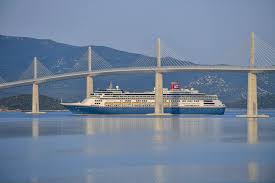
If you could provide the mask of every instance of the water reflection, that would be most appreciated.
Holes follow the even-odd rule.
[[[248,118],[247,121],[247,143],[252,145],[253,144],[258,144],[258,119],[256,118]],[[257,162],[255,161],[250,161],[247,166],[248,176],[248,180],[251,182],[257,182],[258,180],[258,171],[259,171]]]
[[[149,122],[151,122],[154,133],[154,135],[153,140],[158,143],[162,143],[165,139],[165,137],[169,137],[174,139],[175,140],[180,140],[192,141],[200,139],[202,137],[214,136],[218,136],[220,134],[221,130],[221,126],[219,122],[220,120],[219,118],[215,119],[211,119],[211,123],[205,122],[205,119],[199,118],[154,118]],[[170,131],[172,135],[167,135]]]
[[[23,182],[27,180],[31,182],[128,182],[132,180],[138,182],[155,182],[159,183],[168,182],[206,182],[256,182],[263,181],[270,182],[275,179],[274,174],[275,162],[273,156],[275,151],[274,144],[275,125],[274,118],[264,119],[247,119],[226,117],[176,116],[167,117],[127,116],[71,116],[66,113],[62,116],[48,114],[44,116],[0,118],[0,146],[3,150],[0,154],[0,160],[2,167],[0,165],[0,182]]]
[[[95,132],[93,123],[95,122],[91,119],[93,118],[85,118],[84,122],[85,120],[85,134],[88,135],[93,135]]]
[[[39,119],[37,118],[32,118],[32,137],[34,138],[38,138],[39,134]]]
[[[92,174],[92,170],[90,169],[88,169],[86,176],[86,181],[84,182],[89,183],[93,183],[94,181],[95,183],[94,178]]]
[[[196,140],[203,138],[208,139],[206,138],[214,136],[218,136],[221,132],[222,127],[220,121],[222,119],[216,118],[211,119],[211,121],[206,120],[203,118],[185,118],[179,121],[173,121],[172,123],[174,127],[173,130],[175,134],[177,134],[180,139],[184,139],[189,140],[191,141]],[[219,140],[218,138],[215,140]]]
[[[163,133],[164,129],[164,123],[163,125],[164,118],[162,118],[156,117],[158,118],[154,118],[153,121],[153,128],[154,132],[155,132],[153,137],[153,141],[157,143],[162,143],[164,141],[164,137]]]
[[[39,183],[39,181],[37,177],[32,177],[31,179],[31,183]]]
[[[245,141],[249,144],[258,144],[259,139],[258,128],[258,122],[256,118],[248,118],[246,124],[246,138],[241,125],[236,126],[236,123],[225,123],[223,118],[211,118],[211,119],[195,117],[191,118],[184,118],[172,117],[162,118],[158,117],[154,118],[150,117],[116,117],[118,116],[110,117],[88,117],[84,117],[61,119],[51,119],[35,117],[31,118],[31,123],[18,122],[14,123],[1,123],[0,134],[1,137],[11,136],[31,136],[33,138],[38,138],[39,136],[52,135],[64,135],[83,134],[89,136],[101,133],[115,133],[131,131],[139,133],[148,132],[149,129],[152,133],[152,137],[151,140],[157,143],[162,143],[166,140],[175,140],[173,141],[182,140],[188,142],[193,142],[199,140],[207,141],[208,140],[219,142],[225,139],[232,139],[240,137],[242,143],[245,137]],[[225,132],[229,134],[229,136],[224,136]]]
[[[158,183],[162,183],[166,182],[165,179],[164,170],[165,172],[165,166],[163,165],[157,165],[155,166],[154,167],[154,182]]]
[[[248,180],[251,182],[257,182],[258,180],[258,166],[257,162],[249,162],[248,165]]]
[[[250,144],[257,144],[258,142],[258,123],[257,118],[248,118],[247,121],[247,143]]]
[[[201,139],[207,139],[204,137],[219,137],[222,132],[222,126],[220,122],[221,119],[217,118],[211,119],[211,123],[202,118],[159,118],[161,117],[152,118],[144,117],[146,118],[126,117],[116,117],[112,118],[96,117],[86,117],[74,119],[69,119],[60,121],[55,119],[50,119],[36,118],[37,117],[30,119],[32,120],[31,124],[32,137],[35,138],[46,135],[59,135],[82,134],[89,136],[101,133],[108,133],[129,131],[129,129],[137,131],[144,131],[152,130],[152,140],[157,143],[163,143],[166,137],[175,140],[183,140],[190,141]],[[248,123],[248,138],[252,140],[251,136],[255,136],[254,131],[257,125],[253,121]],[[25,126],[21,128],[21,133],[15,134],[13,135],[28,135],[25,127],[30,125],[30,124],[17,123],[15,127]],[[10,127],[5,132],[13,130]],[[215,138],[217,141],[219,138]]]

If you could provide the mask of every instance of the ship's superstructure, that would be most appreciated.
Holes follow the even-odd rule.
[[[155,91],[143,92],[129,92],[121,90],[117,85],[115,88],[109,87],[108,89],[100,90],[95,91],[95,92],[81,102],[75,103],[61,103],[72,112],[78,114],[146,114],[154,112],[155,98]],[[163,91],[163,98],[164,110],[166,113],[179,114],[224,114],[225,109],[225,105],[218,99],[217,95],[208,95],[204,93],[200,93],[198,90],[190,89],[185,89],[181,88],[177,82],[172,82],[170,89],[164,88]]]

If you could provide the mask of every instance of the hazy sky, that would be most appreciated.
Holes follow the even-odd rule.
[[[52,39],[57,41],[74,45],[98,45],[109,46],[118,49],[132,52],[145,53],[151,52],[156,38],[159,37],[165,42],[166,46],[173,50],[180,55],[195,60],[200,63],[226,63],[229,61],[219,60],[224,55],[239,47],[248,38],[251,31],[255,31],[258,36],[275,46],[275,0],[134,0],[76,0],[72,1],[66,0],[0,0],[0,34]],[[238,62],[232,59],[232,63]]]

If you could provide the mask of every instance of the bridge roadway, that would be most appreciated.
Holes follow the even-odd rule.
[[[163,66],[159,68],[157,67],[131,67],[107,69],[103,70],[88,71],[84,71],[68,73],[59,74],[50,76],[40,77],[39,77],[35,79],[29,79],[9,82],[0,84],[0,89],[26,85],[32,84],[36,82],[38,83],[42,83],[50,81],[70,79],[84,77],[89,75],[93,76],[108,75],[112,74],[135,73],[147,73],[159,71],[164,73],[171,72],[210,72],[208,71],[217,72],[246,72],[244,73],[251,72],[257,73],[266,72],[274,72],[275,70],[275,66],[269,67],[259,67],[237,66],[211,66],[206,66]]]

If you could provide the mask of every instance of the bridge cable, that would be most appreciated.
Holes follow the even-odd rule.
[[[33,62],[31,62],[31,63],[27,68],[24,72],[23,70],[23,73],[20,75],[18,80],[22,80],[33,79],[34,74],[33,71],[33,65],[34,67]]]
[[[40,62],[40,60],[37,60],[37,76],[38,78],[52,76],[54,75],[49,69]]]
[[[2,84],[6,83],[6,82],[0,75],[0,84]]]
[[[264,41],[257,37],[256,36],[255,47],[255,54],[257,58],[256,58],[255,62],[258,62],[255,64],[260,64],[256,66],[275,66],[275,51],[273,47]]]
[[[97,70],[101,70],[108,69],[112,68],[111,64],[104,59],[104,58],[100,56],[92,49],[92,64],[91,69],[95,71]],[[86,51],[75,63],[70,71],[71,72],[77,72],[84,71],[88,71],[88,51]]]

